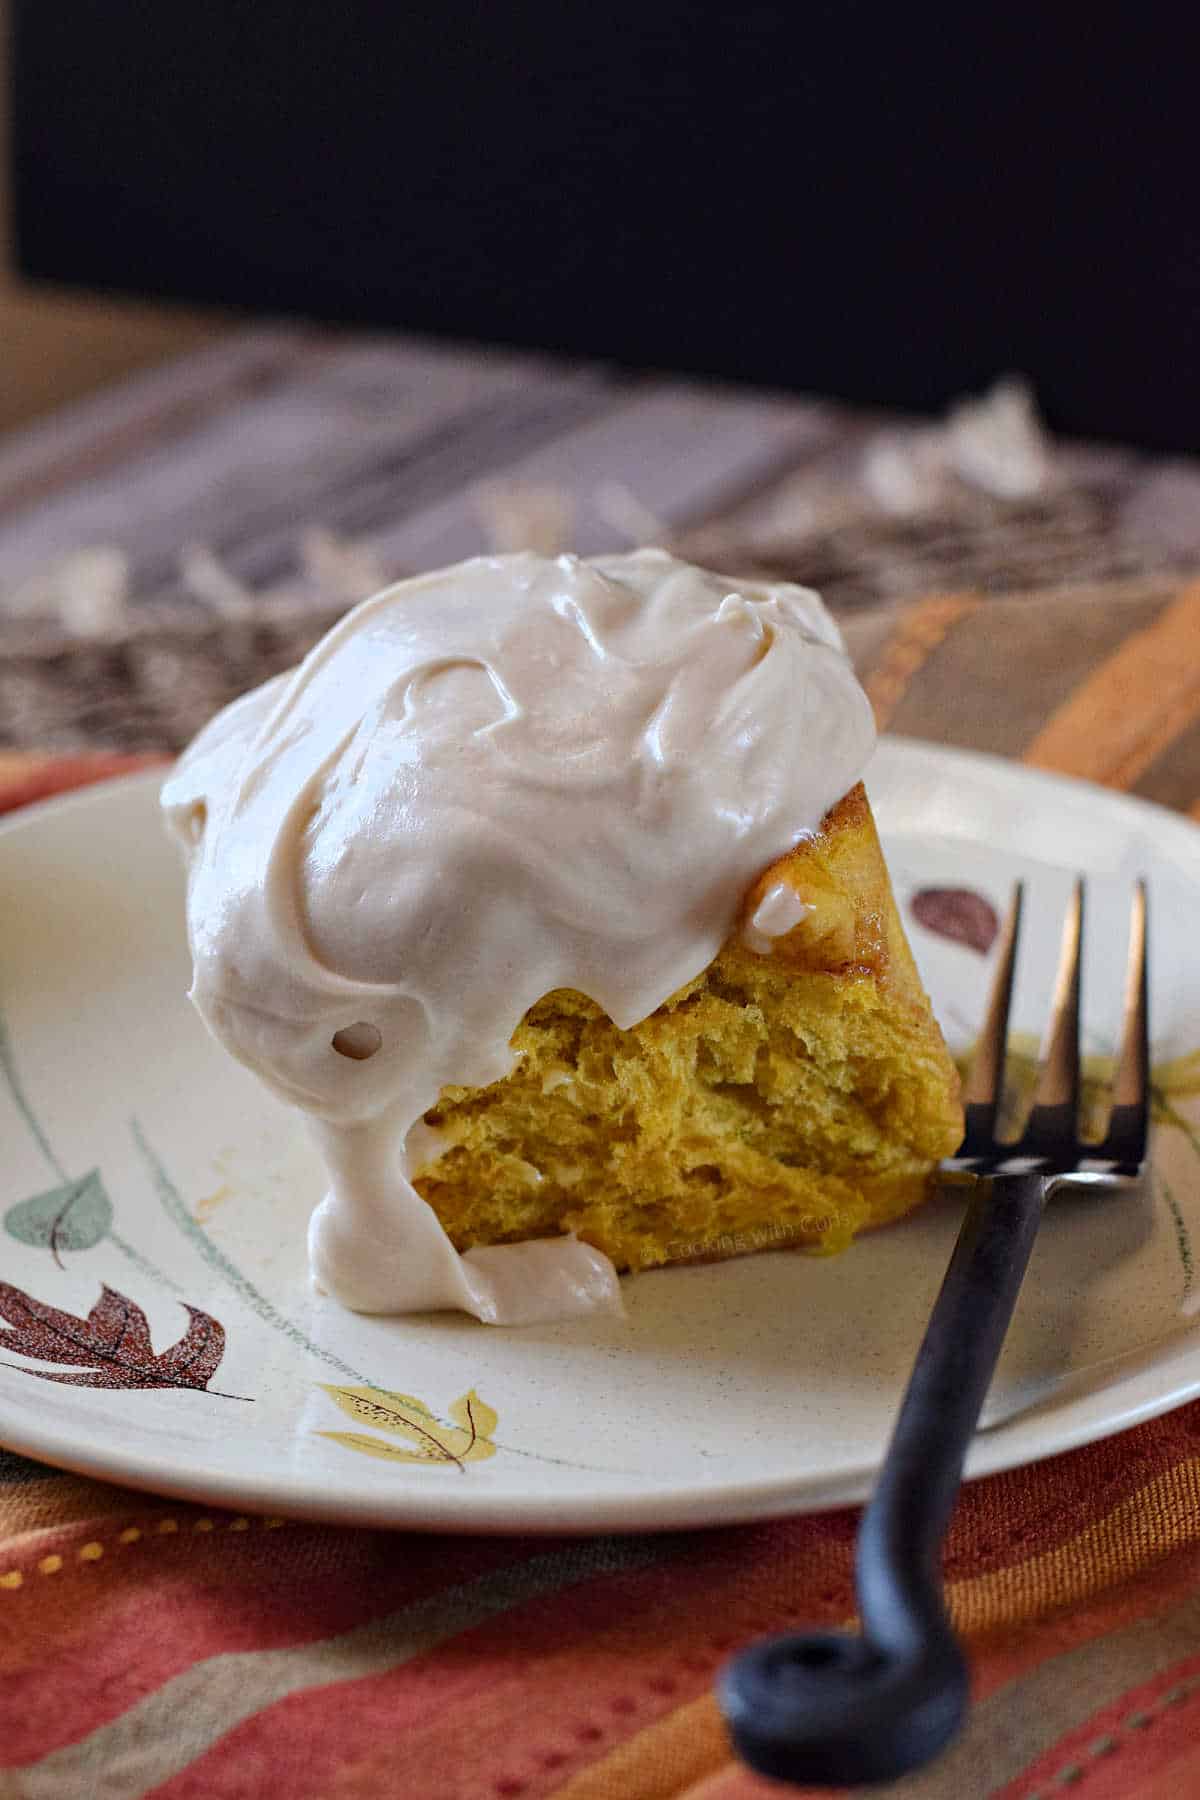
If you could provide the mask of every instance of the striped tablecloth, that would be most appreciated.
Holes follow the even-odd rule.
[[[0,445],[0,809],[120,772],[135,751],[170,751],[221,698],[286,662],[371,580],[498,542],[617,544],[658,535],[720,566],[774,568],[826,588],[884,725],[1127,788],[1200,816],[1200,475],[1119,453],[1027,444],[1024,464],[978,468],[979,443],[861,421],[814,403],[708,393],[683,385],[290,331],[246,334]],[[715,1668],[743,1641],[800,1622],[836,1624],[851,1614],[852,1511],[703,1534],[568,1540],[408,1537],[197,1510],[57,1473],[0,1453],[0,1800],[550,1800],[764,1800],[778,1792],[734,1764],[710,1693]],[[972,1652],[976,1703],[967,1737],[938,1765],[894,1790],[907,1796],[1176,1800],[1200,1792],[1200,1404],[1090,1448],[965,1490],[946,1547],[950,1606]]]

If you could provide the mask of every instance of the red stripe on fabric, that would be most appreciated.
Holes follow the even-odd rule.
[[[1147,1424],[1103,1441],[970,1485],[962,1494],[947,1540],[944,1565],[947,1581],[977,1577],[1058,1547],[1107,1515],[1125,1499],[1175,1465],[1198,1454],[1200,1447],[1200,1403],[1194,1402]]]
[[[457,1778],[460,1755],[471,1756],[471,1718],[466,1703],[493,1680],[489,1669],[479,1662],[461,1663],[432,1672],[425,1668],[405,1682],[376,1677],[295,1694],[249,1719],[222,1738],[213,1750],[144,1796],[146,1800],[275,1800],[283,1793],[291,1800],[325,1790],[354,1749],[377,1745],[381,1737],[394,1746],[405,1776],[379,1791],[405,1795],[405,1800],[456,1800],[461,1790]],[[490,1782],[470,1788],[471,1800],[488,1791]],[[350,1716],[342,1712],[350,1698]]]
[[[1137,1785],[1125,1795],[1104,1796],[1104,1800],[1189,1800],[1200,1793],[1200,1744],[1196,1744],[1196,1724],[1193,1720],[1191,1742],[1173,1748],[1169,1758],[1136,1776]]]
[[[597,1577],[496,1618],[391,1671],[296,1694],[247,1720],[153,1795],[160,1800],[271,1800],[282,1788],[292,1800],[311,1800],[351,1776],[349,1765],[381,1756],[361,1791],[395,1792],[415,1800],[475,1800],[497,1781],[523,1779],[529,1799],[555,1791],[568,1774],[706,1689],[720,1660],[738,1643],[804,1614],[828,1621],[844,1616],[849,1600],[853,1518],[837,1513],[742,1531],[705,1534],[664,1564]]]
[[[999,1790],[992,1800],[1028,1800],[1035,1794],[1078,1791],[1089,1800],[1130,1800],[1159,1793],[1161,1777],[1180,1755],[1194,1753],[1200,1731],[1200,1657],[1197,1653],[1145,1683],[1128,1690],[1060,1740],[1011,1783]],[[1175,1788],[1173,1794],[1180,1797],[1200,1790]]]
[[[0,774],[0,814],[84,786],[104,781],[142,769],[164,764],[171,759],[164,754],[121,754],[113,753],[73,757],[29,758],[28,769],[17,768]]]
[[[32,1761],[113,1719],[193,1663],[226,1651],[268,1650],[312,1642],[343,1632],[448,1587],[522,1560],[547,1548],[543,1540],[403,1537],[395,1534],[292,1527],[267,1534],[256,1520],[247,1531],[229,1531],[229,1516],[177,1513],[178,1531],[161,1537],[149,1520],[139,1541],[120,1545],[121,1519],[39,1535],[22,1590],[2,1595],[4,1623],[22,1664],[6,1673],[0,1693],[0,1767]],[[80,1565],[76,1551],[93,1538],[105,1546],[103,1559]],[[49,1554],[62,1555],[64,1567],[51,1575],[39,1575],[36,1563]],[[212,1517],[214,1531],[196,1534],[195,1517]]]

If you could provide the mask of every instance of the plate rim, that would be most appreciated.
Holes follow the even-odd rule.
[[[45,1444],[37,1432],[6,1434],[2,1447],[60,1470],[155,1496],[203,1506],[329,1525],[480,1535],[571,1535],[722,1528],[858,1505],[869,1496],[879,1464],[861,1462],[823,1478],[781,1477],[759,1483],[691,1484],[648,1489],[644,1494],[542,1497],[495,1495],[481,1488],[462,1493],[409,1490],[344,1492],[332,1497],[328,1489],[279,1474],[201,1472],[196,1479],[135,1453],[76,1451],[52,1440]],[[1038,1463],[1113,1437],[1164,1415],[1200,1395],[1200,1367],[1189,1382],[1129,1403],[1114,1419],[1080,1419],[1045,1448],[1031,1452],[1005,1424],[981,1432],[972,1440],[963,1485]],[[1195,1353],[1182,1331],[1143,1372]],[[1052,1397],[1010,1423],[1015,1427],[1050,1420],[1060,1411]],[[1102,1390],[1111,1394],[1137,1374],[1119,1376]]]

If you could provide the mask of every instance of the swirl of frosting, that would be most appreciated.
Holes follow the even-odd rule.
[[[351,1307],[374,1312],[460,1307],[492,1322],[519,1322],[620,1304],[614,1270],[603,1255],[570,1237],[457,1253],[405,1174],[405,1137],[448,1083],[483,1087],[512,1069],[511,1035],[527,1009],[555,987],[583,991],[624,1028],[645,1017],[709,963],[732,928],[744,892],[763,869],[812,829],[861,774],[875,740],[870,708],[819,597],[797,586],[731,582],[653,550],[587,560],[520,554],[479,558],[395,585],[349,611],[298,667],[228,706],[193,742],[163,787],[165,813],[188,858],[194,1004],[220,1042],[278,1093],[311,1115],[331,1185],[309,1228],[314,1277]]]

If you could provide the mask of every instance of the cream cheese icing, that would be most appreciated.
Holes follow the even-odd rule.
[[[616,1274],[606,1256],[571,1237],[457,1252],[409,1180],[408,1148],[430,1152],[422,1117],[446,1085],[486,1086],[512,1069],[511,1035],[530,1005],[555,987],[583,991],[625,1029],[645,1017],[713,960],[758,873],[813,829],[859,777],[875,741],[871,710],[818,595],[796,586],[728,581],[653,550],[587,559],[520,554],[482,557],[392,586],[348,612],[299,666],[224,709],[187,749],[162,790],[166,816],[187,857],[193,1003],[223,1047],[309,1116],[329,1174],[330,1190],[309,1223],[313,1278],[351,1308],[381,1313],[458,1307],[490,1323],[519,1323],[620,1306]],[[787,896],[770,890],[751,923],[764,945],[799,922]]]

